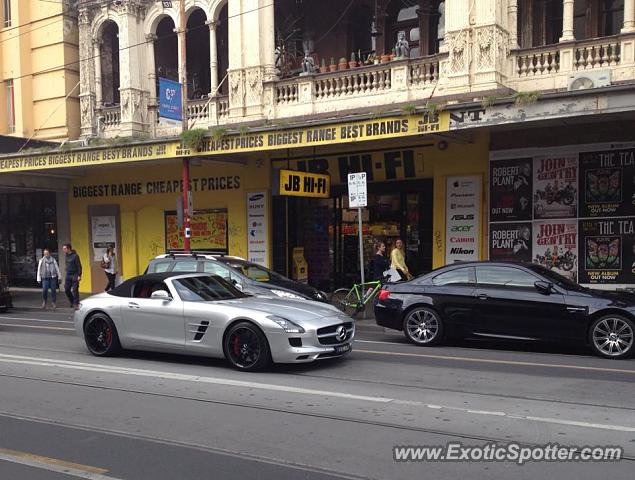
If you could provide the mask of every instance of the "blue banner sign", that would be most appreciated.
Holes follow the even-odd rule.
[[[180,121],[182,121],[182,104],[181,91],[182,87],[180,83],[163,78],[159,78],[159,90],[160,94],[159,107],[159,116],[163,118]]]

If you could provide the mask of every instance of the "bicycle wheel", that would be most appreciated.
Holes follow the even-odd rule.
[[[345,288],[336,290],[331,297],[331,303],[335,306],[340,310],[350,316],[352,316],[358,312],[358,306],[359,302],[353,291]]]

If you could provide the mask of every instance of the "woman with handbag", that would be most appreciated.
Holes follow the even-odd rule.
[[[104,270],[107,278],[107,285],[105,291],[107,292],[115,288],[115,283],[117,268],[116,256],[114,251],[114,247],[108,247],[104,254],[101,262],[101,266]]]

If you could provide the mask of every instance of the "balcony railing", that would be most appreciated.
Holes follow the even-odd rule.
[[[317,105],[335,100],[362,99],[369,95],[377,95],[388,93],[400,92],[404,100],[409,99],[408,92],[421,88],[432,87],[439,81],[439,56],[433,56],[415,59],[399,61],[344,70],[323,74],[308,76],[302,76],[277,82],[272,86],[275,104],[280,107],[313,103]]]
[[[209,107],[210,101],[206,98],[201,99],[188,101],[187,108],[187,113],[188,119],[190,123],[207,122],[209,115]]]
[[[108,107],[102,107],[101,112],[102,124],[105,129],[116,127],[120,125],[121,121],[121,109],[119,105]]]
[[[521,78],[552,75],[564,71],[573,71],[588,70],[611,67],[620,65],[621,59],[621,40],[619,36],[580,41],[573,43],[569,42],[541,47],[518,50],[515,55],[514,62],[514,77]],[[570,59],[570,63],[566,65],[562,64],[564,58]]]

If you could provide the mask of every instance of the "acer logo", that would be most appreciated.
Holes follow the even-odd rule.
[[[468,215],[454,215],[452,216],[452,220],[474,220],[475,218],[474,214],[470,214]]]
[[[450,254],[455,255],[473,255],[475,251],[473,250],[475,249],[465,249],[461,247],[454,247],[450,250]]]
[[[453,226],[451,230],[453,232],[470,232],[473,227],[473,225],[459,225],[457,226]]]

